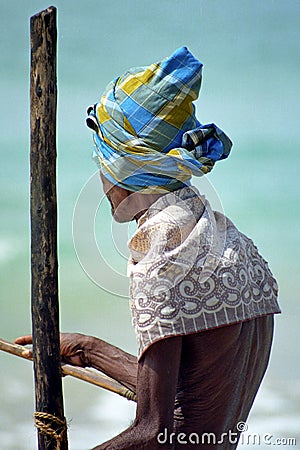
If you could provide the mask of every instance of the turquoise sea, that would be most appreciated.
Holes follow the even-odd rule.
[[[276,330],[270,366],[248,421],[248,432],[261,435],[261,444],[241,444],[239,448],[267,449],[271,446],[262,440],[263,434],[270,434],[287,448],[300,449],[300,329],[299,325],[300,303],[299,259],[300,239],[300,139],[299,135],[300,101],[300,0],[208,0],[122,0],[64,1],[55,4],[58,9],[58,174],[60,301],[61,329],[96,335],[132,352],[136,351],[127,298],[117,295],[126,293],[126,240],[133,226],[111,224],[109,207],[94,176],[96,169],[91,158],[92,146],[91,133],[85,126],[85,107],[96,102],[108,81],[129,67],[149,64],[171,54],[176,47],[186,45],[204,64],[204,75],[201,94],[196,103],[200,122],[216,122],[235,142],[229,159],[217,165],[206,181],[195,182],[244,232],[253,238],[278,279],[283,313],[276,321]],[[0,251],[0,337],[9,340],[30,331],[29,168],[29,17],[50,5],[44,0],[0,0],[0,110],[0,196],[1,200]],[[69,441],[71,450],[86,450],[123,430],[134,417],[134,404],[82,382],[66,378],[64,384],[65,414],[69,422]],[[31,363],[0,353],[0,450],[31,450],[36,448],[36,434],[32,419],[34,408],[33,376]],[[82,256],[87,258],[82,266],[78,260],[72,239],[73,213],[80,192],[79,203],[83,213],[95,218],[95,235],[93,251]],[[288,443],[287,438],[296,438],[296,444]],[[95,241],[102,258],[95,253]]]

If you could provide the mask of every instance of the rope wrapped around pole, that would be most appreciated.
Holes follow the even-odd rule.
[[[63,441],[65,437],[67,430],[67,426],[65,418],[64,420],[59,419],[55,416],[48,413],[40,412],[35,412],[34,417],[34,424],[37,429],[47,437],[49,437],[54,440],[55,440],[56,444],[56,450],[61,450]]]

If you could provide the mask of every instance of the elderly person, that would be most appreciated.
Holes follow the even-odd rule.
[[[88,109],[87,125],[94,131],[95,158],[99,165],[104,191],[110,202],[114,218],[121,222],[137,220],[137,230],[128,243],[131,255],[128,268],[130,283],[130,304],[138,345],[138,357],[133,356],[97,338],[78,334],[61,334],[61,351],[63,359],[76,365],[94,367],[113,377],[137,393],[136,417],[132,425],[121,434],[94,449],[136,449],[183,448],[236,449],[241,428],[239,424],[246,420],[268,364],[273,334],[273,315],[280,312],[277,300],[277,285],[267,264],[251,240],[239,231],[229,219],[219,212],[212,211],[209,203],[191,183],[191,177],[207,174],[217,161],[227,158],[231,149],[231,140],[214,124],[202,125],[196,118],[193,102],[198,97],[202,76],[202,64],[183,46],[163,61],[144,68],[134,68],[112,81],[98,103]],[[30,336],[17,339],[20,344],[30,343]]]

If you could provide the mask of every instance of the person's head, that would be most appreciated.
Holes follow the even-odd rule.
[[[121,191],[115,188],[109,195],[125,206],[137,197],[131,193],[141,192],[142,196],[150,194],[162,194],[179,189],[190,184],[192,175],[200,176],[211,171],[216,161],[226,158],[229,154],[232,144],[229,138],[214,124],[203,125],[196,119],[194,101],[198,98],[202,77],[202,63],[193,56],[185,46],[176,50],[170,57],[149,66],[130,69],[121,76],[114,79],[107,87],[99,102],[88,109],[87,125],[93,129],[95,148],[94,157],[103,174],[111,184],[125,190]],[[116,217],[122,216],[115,212]]]
[[[129,222],[133,220],[138,220],[141,216],[149,207],[152,204],[157,200],[160,194],[144,194],[137,192],[133,192],[120,187],[110,182],[100,171],[100,177],[104,192],[110,203],[112,215],[117,222]]]

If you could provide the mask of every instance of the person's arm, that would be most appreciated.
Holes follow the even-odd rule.
[[[134,392],[136,392],[137,368],[137,358],[134,356],[98,338],[77,333],[61,333],[60,338],[61,357],[63,362],[83,367],[91,367],[101,371],[119,382]],[[16,338],[15,343],[22,345],[32,344],[32,336],[28,335]]]
[[[118,381],[134,392],[136,392],[137,376],[137,358],[134,356],[104,341],[97,338],[88,336],[88,339],[84,346],[84,351],[88,366],[101,371]]]
[[[74,365],[96,367],[137,393],[137,408],[135,421],[128,429],[114,438],[94,448],[95,450],[151,450],[162,449],[158,441],[158,433],[164,433],[168,437],[173,431],[173,413],[181,356],[182,337],[172,337],[161,340],[151,345],[146,351],[138,363],[135,357],[99,339],[84,335],[63,333],[61,337],[61,352],[63,360]],[[23,345],[32,344],[32,335],[16,338],[15,343]],[[173,448],[172,444],[165,443],[163,448],[168,449]]]
[[[158,438],[159,433],[163,433],[163,436],[169,437],[173,431],[173,420],[174,404],[179,372],[181,356],[182,337],[173,337],[161,340],[151,345],[144,354],[138,364],[137,387],[137,408],[135,421],[129,428],[114,438],[94,448],[93,450],[154,450],[161,449]],[[173,444],[169,443],[172,439],[168,440],[164,445],[164,449],[173,449]]]

